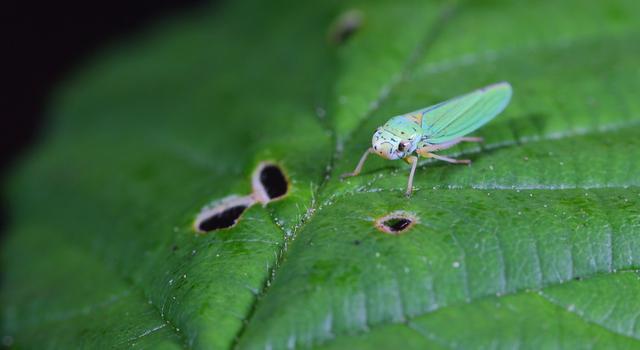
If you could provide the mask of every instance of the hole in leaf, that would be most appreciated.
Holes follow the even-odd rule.
[[[257,201],[266,204],[271,201],[279,199],[287,194],[289,187],[289,183],[283,171],[278,165],[271,163],[261,163],[257,168],[254,173],[252,181],[252,186],[254,190],[254,195]]]
[[[329,38],[331,42],[337,45],[343,44],[351,38],[361,27],[363,20],[363,16],[361,11],[354,9],[346,11],[339,16],[331,26],[329,33]]]
[[[260,173],[260,182],[264,187],[270,199],[278,198],[286,194],[288,185],[287,181],[282,172],[277,166],[273,165],[268,165],[263,168]]]
[[[412,221],[408,219],[404,218],[393,218],[388,220],[383,223],[385,226],[389,227],[390,230],[396,232],[401,231],[408,227],[411,223]]]
[[[216,213],[199,224],[199,231],[207,232],[223,228],[227,228],[235,225],[241,214],[249,207],[245,206],[236,206],[224,210],[218,213]]]
[[[235,196],[231,196],[216,202],[215,202],[203,209],[196,219],[194,225],[196,231],[203,233],[221,229],[233,227],[237,223],[244,211],[255,203],[255,200],[250,196],[241,197]]]
[[[377,228],[383,232],[396,235],[407,231],[416,224],[418,223],[418,218],[414,214],[402,211],[396,211],[377,219],[375,222],[376,229]]]

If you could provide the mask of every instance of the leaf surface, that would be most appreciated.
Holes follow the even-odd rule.
[[[69,80],[52,99],[52,124],[43,140],[6,185],[12,223],[2,251],[4,278],[1,296],[3,336],[23,348],[225,348],[258,349],[303,347],[338,348],[637,348],[640,337],[640,279],[636,270],[640,263],[640,102],[635,94],[640,88],[639,5],[634,1],[546,1],[526,2],[496,0],[476,2],[322,2],[314,5],[285,2],[237,2],[164,21],[125,44],[109,48]],[[497,81],[510,81],[515,93],[506,111],[477,132],[485,144],[463,144],[442,154],[473,159],[471,167],[423,161],[416,172],[414,197],[403,198],[408,172],[406,165],[371,157],[362,175],[342,182],[337,175],[351,170],[370,142],[371,133],[391,116],[415,110]],[[291,183],[284,199],[247,209],[235,227],[205,234],[194,233],[193,220],[205,205],[230,195],[249,195],[253,170],[263,160],[278,163]],[[375,229],[374,220],[397,210],[413,213],[420,223],[401,235],[388,235]],[[361,15],[353,34],[342,41],[333,38],[347,12]]]

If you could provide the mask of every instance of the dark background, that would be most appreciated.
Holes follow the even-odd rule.
[[[196,10],[206,2],[202,0],[157,0],[131,1],[117,0],[108,2],[78,1],[50,1],[34,2],[11,0],[3,2],[0,12],[0,26],[2,41],[1,57],[3,74],[0,80],[3,86],[0,110],[0,182],[3,188],[8,172],[30,148],[46,123],[47,98],[59,81],[90,57],[98,50],[139,30],[157,18],[188,10]],[[4,195],[0,199],[0,235],[3,234],[6,223],[6,203]]]

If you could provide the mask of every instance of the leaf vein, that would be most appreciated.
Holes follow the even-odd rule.
[[[541,291],[537,294],[541,299],[556,307],[560,311],[564,313],[569,313],[577,316],[581,320],[587,324],[593,325],[610,333],[619,336],[630,339],[636,341],[640,341],[640,338],[627,334],[621,332],[610,328],[596,321],[586,318],[582,312],[576,311],[571,311],[567,309],[569,308],[554,298],[545,293]]]
[[[423,317],[435,312],[462,305],[469,304],[469,302],[457,302],[450,304],[441,306],[427,311],[420,314],[415,314],[403,322],[409,325],[414,325],[416,323],[412,321],[418,318]],[[522,288],[503,295],[501,297],[515,296],[524,294],[537,295],[542,292],[541,289],[538,291],[532,291],[527,288]],[[374,325],[370,325],[366,332],[368,332],[392,324],[402,323],[401,322],[385,321]],[[476,296],[470,303],[478,302],[492,298],[495,298],[495,295],[489,294],[488,295]],[[566,280],[550,283],[542,287],[547,288],[558,286],[573,281],[571,280]],[[600,276],[609,274],[610,273],[596,272],[595,273],[583,276],[582,280],[586,280]],[[616,273],[636,273],[637,267],[627,267],[629,268],[618,269]],[[614,331],[593,323],[594,324],[611,332],[634,340],[640,340],[640,339]],[[313,344],[316,345],[326,345],[336,340],[332,339],[330,340],[326,340]],[[351,336],[364,333],[362,330],[348,334]],[[564,312],[568,312],[561,307],[562,306],[555,305]],[[636,324],[640,316],[640,312],[636,318]],[[591,322],[583,318],[582,319],[586,322]],[[447,345],[442,346],[450,347],[447,343]],[[414,330],[419,331],[419,329]]]

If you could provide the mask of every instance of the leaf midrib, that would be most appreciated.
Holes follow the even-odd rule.
[[[396,76],[392,77],[391,82],[385,85],[388,89],[387,93],[379,95],[376,101],[378,107],[367,110],[364,116],[360,120],[357,127],[351,130],[358,130],[362,124],[364,124],[368,118],[387,98],[398,84],[405,79],[411,68],[418,58],[425,50],[437,40],[438,36],[442,33],[442,29],[452,16],[454,8],[451,4],[445,4],[441,10],[439,15],[424,37],[412,51],[401,71],[399,78]],[[317,204],[314,199],[310,205],[312,214],[302,218],[300,222],[296,225],[292,235],[289,236],[279,225],[275,225],[282,233],[285,240],[277,254],[278,257],[272,269],[265,280],[263,287],[251,306],[248,316],[234,339],[231,349],[237,348],[249,324],[251,324],[260,302],[268,292],[276,277],[279,269],[286,262],[287,254],[289,245],[295,240],[297,233],[303,229],[307,223],[311,221],[318,211]],[[329,124],[325,125],[316,120],[324,128],[328,127],[331,128],[331,134],[336,136],[328,166],[324,169],[330,169],[312,194],[312,198],[318,198],[329,181],[332,177],[335,170],[334,164],[341,156],[341,145],[342,139],[338,137],[334,124]],[[272,221],[276,219],[271,214]]]

